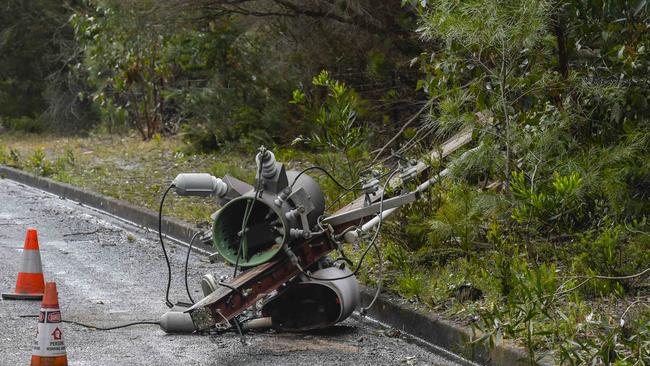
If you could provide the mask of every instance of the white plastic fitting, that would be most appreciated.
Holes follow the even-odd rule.
[[[229,187],[223,180],[206,173],[184,173],[178,175],[173,181],[172,183],[175,187],[175,192],[181,196],[208,196],[215,195],[219,197],[224,197],[228,191]]]

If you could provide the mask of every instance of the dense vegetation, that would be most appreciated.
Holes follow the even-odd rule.
[[[650,365],[650,124],[649,88],[650,84],[650,15],[646,0],[415,0],[391,1],[367,0],[195,0],[88,0],[82,1],[8,0],[0,7],[0,121],[7,131],[70,134],[87,133],[134,134],[158,144],[168,136],[181,135],[186,144],[184,154],[247,151],[262,143],[281,147],[286,158],[304,153],[350,185],[369,167],[387,171],[401,158],[421,158],[436,145],[463,128],[473,128],[473,140],[464,159],[453,165],[453,176],[431,190],[425,200],[401,210],[399,220],[388,222],[382,240],[387,280],[394,291],[483,331],[480,341],[499,342],[504,338],[516,339],[529,350],[531,364],[548,355],[565,364]],[[52,164],[41,151],[22,163],[16,151],[0,148],[0,163],[24,166],[69,181],[64,172],[75,160],[70,152]],[[380,263],[375,257],[364,277],[372,283]],[[435,174],[441,162],[428,161]],[[332,198],[341,193],[328,186]]]

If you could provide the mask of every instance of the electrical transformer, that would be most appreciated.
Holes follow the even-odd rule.
[[[301,267],[293,249],[295,243],[301,244],[315,236],[321,235],[327,230],[321,223],[325,207],[323,194],[318,183],[303,171],[287,171],[284,165],[278,162],[271,151],[261,148],[256,157],[257,172],[254,184],[248,184],[228,175],[219,179],[208,174],[179,174],[172,183],[177,195],[194,196],[215,196],[222,207],[213,214],[212,237],[213,245],[223,260],[245,271],[253,271],[258,267],[273,261],[288,260],[288,264],[299,267],[302,273],[288,279],[276,290],[266,295],[262,300],[261,317],[268,320],[265,324],[278,330],[295,331],[327,327],[346,319],[359,304],[359,286],[357,280],[345,263],[333,262],[326,257],[305,268]],[[232,286],[207,273],[202,282],[202,287],[206,297],[221,288]]]

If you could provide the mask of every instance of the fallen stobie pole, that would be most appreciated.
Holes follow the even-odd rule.
[[[379,222],[387,218],[399,209],[402,205],[386,208],[380,214],[377,210],[377,216],[364,223],[359,229],[347,232],[344,236],[345,240],[350,243],[354,243],[358,241],[359,233],[368,231],[377,226]],[[422,193],[429,189],[431,185],[435,184],[441,179],[449,175],[451,167],[443,170],[435,176],[422,183],[412,192],[396,197],[402,199],[402,202],[409,203],[419,199]],[[337,216],[331,216],[323,220],[325,223],[338,222],[343,214],[349,220],[356,218],[368,217],[367,212],[374,211],[367,208],[363,208],[350,211]],[[464,152],[454,163],[459,163],[466,159],[468,155],[478,150],[480,146]],[[371,208],[378,207],[378,204],[373,204]],[[384,207],[386,207],[386,201],[384,201]]]
[[[431,151],[428,155],[429,161],[439,161],[447,157],[462,147],[468,144],[472,139],[473,130],[470,126],[463,129],[459,132],[441,144],[439,148]],[[347,205],[340,209],[337,213],[352,210],[363,206],[366,198],[365,196],[360,196]],[[420,175],[426,172],[430,166],[421,160],[416,162],[415,166],[413,168],[415,174]],[[402,184],[400,177],[394,177],[389,183],[390,188],[394,188]],[[373,202],[378,201],[381,194],[381,187],[371,199]]]

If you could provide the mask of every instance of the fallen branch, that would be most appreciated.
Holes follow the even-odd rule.
[[[389,146],[398,138],[399,138],[409,125],[416,120],[419,115],[423,113],[430,104],[426,103],[423,107],[414,114],[408,121],[404,123],[399,131],[379,150],[372,161],[370,165],[373,165],[379,158],[386,149]]]
[[[65,234],[64,233],[63,237],[75,236],[84,235],[89,235],[98,233],[100,230],[101,229],[96,229],[96,230],[88,232],[77,232]]]

